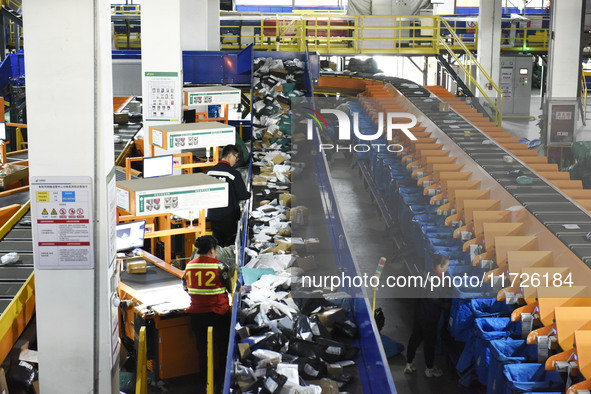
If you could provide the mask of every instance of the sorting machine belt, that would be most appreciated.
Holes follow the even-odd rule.
[[[563,224],[576,224],[582,228],[591,229],[591,216],[574,204],[524,165],[513,155],[499,146],[490,138],[479,129],[475,127],[454,112],[448,112],[444,113],[439,111],[440,100],[435,97],[427,97],[431,94],[424,88],[399,78],[376,78],[393,84],[414,105],[472,158],[477,163],[481,166],[496,179],[498,183],[519,201],[542,223],[551,231],[584,262],[591,267],[591,242],[580,234],[565,236]],[[520,170],[520,175],[528,175],[532,180],[532,184],[524,185],[516,183],[517,176],[508,172]],[[512,157],[512,162],[507,162],[506,156]],[[486,139],[489,143],[483,144]]]
[[[13,252],[19,253],[20,258],[16,263],[0,266],[0,314],[4,311],[11,301],[16,295],[33,271],[33,249],[31,231],[30,223],[31,217],[27,214],[21,218],[5,236],[0,242],[0,256]],[[23,195],[29,196],[28,192]],[[3,197],[2,203],[6,200]]]
[[[177,285],[181,282],[179,278],[172,274],[156,266],[149,262],[147,262],[146,270],[146,274],[131,274],[125,271],[121,271],[121,282],[129,286],[137,291],[142,291],[169,285]]]
[[[18,204],[22,205],[26,204],[29,199],[29,192],[27,191],[22,191],[24,192],[15,193],[3,196],[0,199],[0,207],[3,207],[14,204]],[[29,219],[30,221],[30,216]]]
[[[10,164],[10,162],[15,162],[24,161],[28,160],[28,152],[23,152],[21,153],[15,154],[8,156],[7,155],[7,160]]]

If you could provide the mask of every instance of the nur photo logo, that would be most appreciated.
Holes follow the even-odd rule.
[[[324,151],[329,150],[355,152],[367,152],[373,149],[379,152],[385,151],[394,152],[401,152],[404,148],[401,144],[379,143],[374,143],[381,139],[385,130],[386,136],[386,141],[391,141],[395,130],[399,130],[403,133],[411,140],[418,140],[412,133],[410,129],[416,126],[418,122],[416,116],[410,113],[396,112],[378,113],[377,128],[376,132],[361,132],[359,125],[359,112],[352,112],[353,121],[351,126],[351,118],[346,112],[336,109],[328,109],[324,108],[317,111],[309,107],[305,107],[307,119],[307,140],[313,140],[313,130],[315,125],[320,133],[327,133],[329,129],[328,124],[323,114],[328,114],[336,116],[338,132],[335,143],[319,143],[319,150]],[[351,143],[353,134],[354,138],[357,143]],[[343,144],[344,141],[349,141],[349,144]]]

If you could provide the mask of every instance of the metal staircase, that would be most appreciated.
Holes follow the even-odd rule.
[[[7,48],[11,48],[18,52],[21,48],[23,20],[22,17],[22,5],[20,1],[8,0],[2,0],[0,11],[0,22],[1,34],[3,37],[0,41],[0,56],[2,60],[5,58]],[[8,26],[9,33],[6,37],[6,31],[5,26]]]
[[[441,22],[450,31],[450,37],[439,36],[439,44],[443,48],[442,53],[447,52],[448,58],[455,60],[455,64],[462,70],[465,77],[462,79],[445,58],[441,52],[438,56],[438,60],[443,67],[447,70],[465,95],[471,97],[478,94],[483,100],[480,104],[477,99],[473,102],[482,106],[479,110],[487,115],[500,126],[502,122],[502,116],[503,94],[498,86],[479,63],[474,55],[445,19],[441,17]],[[482,79],[486,81],[486,87],[481,86],[473,72],[476,67]],[[454,45],[459,45],[463,51],[463,55],[459,55],[454,49]]]

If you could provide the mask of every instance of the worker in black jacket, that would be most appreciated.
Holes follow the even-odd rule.
[[[224,247],[233,244],[236,235],[237,227],[237,222],[240,218],[240,207],[239,202],[250,198],[251,194],[247,189],[240,173],[233,168],[238,158],[240,151],[236,145],[228,145],[223,148],[221,160],[214,166],[209,169],[206,173],[208,175],[224,181],[228,183],[228,205],[225,207],[210,209],[208,210],[207,219],[211,224],[213,235],[218,241],[220,246]]]
[[[405,373],[413,373],[416,369],[414,362],[415,354],[422,341],[424,344],[424,355],[426,367],[425,372],[425,376],[429,378],[442,376],[442,371],[434,365],[435,357],[435,348],[438,334],[439,322],[442,315],[449,306],[449,302],[450,290],[449,285],[442,280],[449,266],[449,257],[436,253],[433,257],[433,270],[429,272],[429,282],[425,287],[426,294],[422,298],[417,301],[413,323],[412,332],[407,348],[407,363],[404,370]],[[430,281],[435,281],[438,285],[432,287]]]

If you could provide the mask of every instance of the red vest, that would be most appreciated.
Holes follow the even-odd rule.
[[[212,312],[220,314],[225,314],[229,309],[229,300],[225,286],[220,279],[219,274],[220,262],[216,259],[204,256],[200,256],[186,264],[184,276],[187,284],[188,292],[191,298],[191,306],[185,311],[188,313],[205,313]]]

